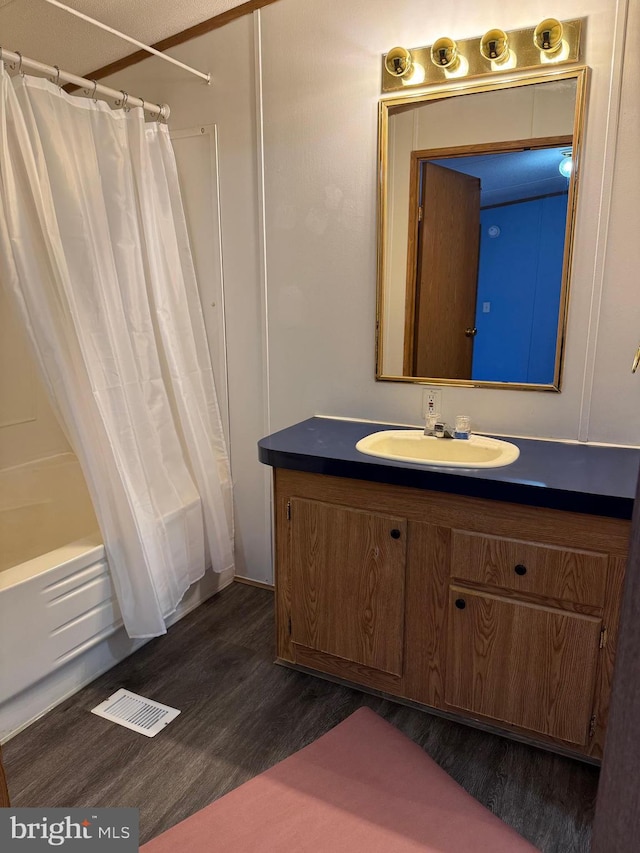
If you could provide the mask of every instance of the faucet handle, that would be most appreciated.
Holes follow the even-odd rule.
[[[450,439],[455,437],[454,431],[450,425],[444,422],[439,422],[435,424],[434,431],[436,436],[440,438],[446,438]]]

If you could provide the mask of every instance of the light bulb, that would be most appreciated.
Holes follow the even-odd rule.
[[[567,155],[563,157],[559,164],[558,168],[561,175],[566,178],[569,179],[571,176],[573,168],[573,162],[572,157]]]

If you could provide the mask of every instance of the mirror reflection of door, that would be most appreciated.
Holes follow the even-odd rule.
[[[403,371],[406,376],[548,384],[554,379],[568,196],[568,176],[557,166],[565,161],[571,167],[572,139],[566,136],[473,146],[469,148],[411,152],[409,230]]]
[[[418,207],[416,274],[411,271],[407,302],[407,323],[412,330],[405,337],[405,374],[417,376],[443,376],[463,380],[471,377],[479,252],[480,202],[480,180],[476,177],[420,159],[417,165],[420,203]]]

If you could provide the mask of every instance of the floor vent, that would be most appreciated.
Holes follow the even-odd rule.
[[[153,737],[157,734],[181,712],[178,710],[143,697],[124,689],[120,689],[90,712],[149,737]]]

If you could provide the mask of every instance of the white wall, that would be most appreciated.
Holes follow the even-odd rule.
[[[394,45],[421,46],[446,33],[456,38],[475,37],[494,25],[507,29],[533,25],[550,13],[548,3],[506,4],[491,0],[462,0],[425,9],[423,0],[283,0],[170,51],[178,58],[213,73],[211,87],[152,58],[107,80],[108,85],[172,105],[171,129],[218,125],[223,273],[226,294],[231,455],[235,488],[241,573],[259,580],[270,579],[268,473],[257,461],[255,442],[262,435],[318,413],[403,423],[419,423],[421,386],[374,381],[374,341],[376,254],[377,103],[380,95],[381,55]],[[628,372],[640,329],[637,277],[638,264],[634,188],[638,186],[638,59],[632,54],[625,69],[622,122],[616,148],[616,118],[622,33],[615,24],[623,19],[624,0],[567,0],[559,14],[562,18],[587,17],[582,60],[592,68],[579,203],[563,388],[561,394],[487,389],[443,388],[443,415],[449,419],[462,410],[471,414],[476,429],[512,434],[640,445],[639,410],[640,378]]]

